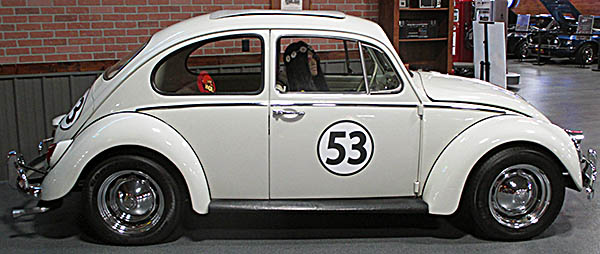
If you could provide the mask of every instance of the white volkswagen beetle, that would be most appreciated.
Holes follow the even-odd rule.
[[[42,212],[52,208],[51,204],[81,186],[84,213],[93,233],[103,241],[121,244],[140,244],[166,241],[179,237],[184,213],[190,209],[199,214],[222,210],[276,210],[358,212],[423,213],[440,215],[465,214],[473,226],[473,233],[485,238],[507,240],[532,238],[545,230],[557,216],[562,205],[566,187],[593,194],[596,153],[591,149],[585,158],[580,150],[581,132],[565,130],[553,124],[537,110],[515,94],[482,81],[426,72],[412,72],[406,69],[381,28],[373,22],[336,12],[294,12],[254,10],[250,11],[221,11],[180,22],[157,33],[141,48],[106,71],[60,121],[47,153],[47,165],[35,168],[15,152],[9,154],[9,174],[20,190],[42,200],[40,208],[14,211],[15,215]]]

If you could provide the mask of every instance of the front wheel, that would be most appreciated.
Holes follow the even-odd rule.
[[[539,234],[549,227],[555,219],[562,206],[565,192],[560,169],[550,157],[543,153],[527,147],[517,147],[503,150],[495,154],[481,164],[470,178],[465,189],[463,203],[465,211],[473,221],[472,225],[475,234],[484,238],[500,240],[523,240],[531,238]]]
[[[84,213],[91,233],[101,240],[108,243],[132,245],[158,243],[176,239],[181,233],[181,213],[183,206],[183,196],[175,180],[167,171],[163,165],[145,157],[134,155],[124,155],[110,158],[96,166],[93,173],[88,177],[83,195]]]
[[[514,55],[515,55],[520,59],[525,59],[529,56],[528,49],[528,43],[524,42],[526,41],[521,41],[515,48],[514,51]]]

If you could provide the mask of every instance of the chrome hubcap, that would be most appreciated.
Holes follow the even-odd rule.
[[[158,223],[164,211],[164,200],[162,192],[157,183],[149,176],[143,172],[131,170],[126,170],[113,173],[103,181],[99,189],[97,199],[98,208],[103,220],[114,232],[122,234],[134,234],[148,231]]]
[[[589,48],[586,48],[583,53],[583,59],[586,64],[591,64],[593,60],[593,49]]]
[[[519,47],[520,58],[524,59],[525,57],[526,59],[528,51],[527,47],[527,44],[522,44],[520,48]]]
[[[550,182],[545,174],[538,168],[532,165],[526,164],[518,164],[505,169],[497,176],[492,185],[489,192],[489,208],[494,219],[504,226],[517,229],[529,226],[538,222],[550,204],[551,192]]]

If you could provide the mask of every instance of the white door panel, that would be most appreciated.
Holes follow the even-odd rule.
[[[379,107],[375,106],[317,106],[282,106],[272,105],[272,110],[280,110],[304,112],[303,116],[288,115],[280,117],[271,116],[271,160],[271,191],[271,198],[344,198],[398,196],[413,196],[413,183],[416,179],[418,163],[419,122],[416,106]],[[372,157],[361,171],[349,175],[340,175],[326,168],[319,158],[318,150],[319,138],[329,126],[340,121],[351,121],[361,124],[372,136]],[[359,158],[359,152],[346,145],[347,158]],[[349,143],[358,144],[359,140],[355,138]],[[332,159],[336,158],[335,153],[328,155]],[[335,142],[343,143],[342,139]]]

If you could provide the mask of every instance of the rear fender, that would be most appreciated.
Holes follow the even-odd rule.
[[[155,117],[139,113],[128,112],[112,114],[98,120],[87,127],[77,136],[59,161],[53,167],[42,183],[42,200],[53,200],[63,197],[73,188],[86,165],[94,158],[104,151],[114,147],[132,145],[145,147],[160,153],[173,163],[180,172],[185,181],[194,211],[203,214],[207,213],[210,200],[210,193],[203,169],[197,156],[187,141],[174,129]]]

